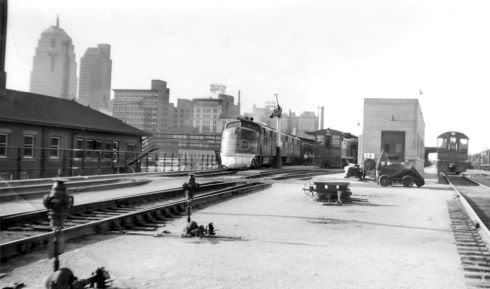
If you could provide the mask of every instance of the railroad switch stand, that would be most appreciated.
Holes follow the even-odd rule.
[[[195,177],[192,173],[191,175],[190,173],[188,181],[183,184],[183,189],[185,193],[186,200],[186,204],[187,222],[189,223],[191,222],[192,204],[192,199],[193,201],[195,191],[199,188],[199,183],[195,182]]]
[[[111,282],[109,272],[104,269],[104,267],[98,267],[92,274],[92,276],[88,278],[79,280],[70,269],[66,268],[62,268],[54,272],[50,275],[46,281],[45,285],[47,289],[83,289],[87,284],[91,288],[100,288],[108,288],[111,286],[107,284]]]
[[[200,238],[208,236],[213,236],[217,233],[215,233],[215,229],[213,223],[209,223],[205,228],[203,225],[199,225],[194,221],[190,221],[184,229],[183,233],[182,233],[181,237],[198,237]]]
[[[59,267],[59,260],[58,256],[62,253],[60,249],[61,244],[60,242],[62,235],[62,230],[70,208],[74,205],[73,196],[71,196],[66,192],[66,188],[64,182],[67,180],[59,178],[56,178],[52,188],[49,194],[44,196],[43,201],[44,206],[48,209],[48,216],[50,220],[50,225],[54,232],[53,248],[54,266],[54,271],[58,271]]]

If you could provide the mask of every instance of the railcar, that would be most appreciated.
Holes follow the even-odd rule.
[[[458,174],[462,172],[466,171],[469,165],[468,156],[468,144],[469,138],[464,134],[459,132],[451,131],[450,132],[446,132],[438,136],[437,151],[437,170],[439,177],[442,173],[446,172]]]
[[[471,168],[481,170],[490,170],[490,150],[486,150],[472,155],[470,157]]]
[[[238,119],[238,120],[227,123],[222,135],[220,156],[223,167],[233,169],[259,168],[263,165],[271,165],[276,154],[276,147],[277,133],[271,128],[248,119]],[[299,138],[295,136],[281,133],[282,146],[281,157],[283,164],[294,164],[298,162],[300,158],[301,142]]]

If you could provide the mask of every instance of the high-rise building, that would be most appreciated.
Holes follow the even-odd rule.
[[[111,72],[112,68],[112,61],[110,57],[110,45],[106,44],[98,44],[98,47],[92,47],[87,49],[80,62],[80,73],[78,97],[78,101],[82,104],[87,105],[94,109],[104,112],[108,112],[110,108]]]
[[[114,89],[113,116],[122,120],[130,125],[151,133],[162,133],[167,131],[169,127],[169,90],[165,81],[157,80],[152,80],[151,86],[151,90],[135,89]]]
[[[76,62],[73,43],[71,37],[59,26],[59,18],[57,18],[56,24],[42,32],[33,60],[33,67],[31,73],[30,92],[68,99],[75,99],[77,82],[76,71]]]
[[[221,132],[224,128],[224,124],[231,120],[235,120],[239,116],[240,104],[234,105],[234,97],[226,94],[219,94],[218,98],[197,98],[193,99],[193,127],[198,128],[200,133],[212,133]]]
[[[193,131],[193,124],[192,120],[193,114],[193,104],[192,100],[186,99],[177,99],[177,106],[175,107],[171,103],[170,114],[169,113],[170,121],[170,128],[175,131],[179,131],[183,132],[188,131]]]

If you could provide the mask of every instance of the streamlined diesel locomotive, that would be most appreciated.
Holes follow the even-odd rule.
[[[271,165],[276,154],[276,148],[277,132],[268,126],[257,123],[243,118],[227,123],[222,135],[220,156],[223,167],[233,169],[258,168],[264,165]],[[292,135],[281,133],[282,148],[281,153],[282,164],[295,164],[300,160],[301,142],[300,138]]]

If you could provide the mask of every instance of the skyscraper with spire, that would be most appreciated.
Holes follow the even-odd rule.
[[[80,62],[80,73],[78,97],[78,101],[83,104],[100,111],[109,113],[109,108],[111,85],[111,76],[112,62],[110,58],[110,45],[106,44],[100,44],[96,47],[89,47],[86,51]]]
[[[73,43],[71,37],[59,26],[59,17],[57,17],[56,24],[43,31],[39,40],[33,60],[33,68],[31,72],[30,91],[36,93],[57,97],[69,99],[76,99],[76,93],[77,82],[76,71],[76,63]]]

